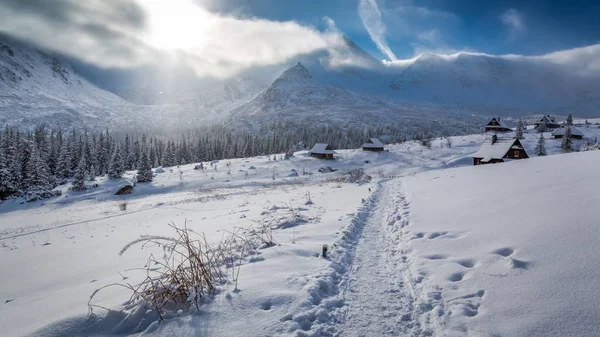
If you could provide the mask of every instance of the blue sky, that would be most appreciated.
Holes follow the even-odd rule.
[[[390,48],[398,58],[409,58],[423,51],[441,52],[474,51],[492,54],[511,54],[536,55],[595,44],[600,41],[600,1],[546,1],[542,0],[506,1],[429,0],[419,1],[393,0],[376,0],[386,32],[385,37]],[[324,30],[323,16],[331,17],[341,31],[379,59],[387,58],[377,47],[369,35],[358,12],[359,0],[314,0],[292,1],[254,0],[196,0],[201,4],[213,10],[245,16],[250,16],[280,21],[294,20]]]

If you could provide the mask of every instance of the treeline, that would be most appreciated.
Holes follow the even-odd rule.
[[[110,178],[119,178],[128,170],[138,170],[138,181],[152,181],[151,167],[183,165],[196,162],[288,152],[312,146],[315,142],[326,142],[337,148],[357,148],[369,137],[385,135],[385,142],[396,143],[411,139],[421,139],[440,134],[439,130],[417,129],[410,136],[406,134],[406,128],[396,125],[367,128],[362,130],[350,128],[340,129],[323,125],[318,127],[282,125],[272,125],[271,130],[267,128],[256,134],[236,131],[220,126],[171,133],[155,132],[151,135],[145,132],[113,133],[107,130],[101,131],[51,130],[43,125],[32,131],[23,131],[7,126],[0,133],[0,198],[13,195],[42,194],[67,181],[72,181],[74,190],[85,190],[87,181],[106,175]]]

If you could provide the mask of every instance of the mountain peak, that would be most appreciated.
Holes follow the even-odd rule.
[[[310,73],[306,67],[300,62],[299,61],[296,65],[286,70],[279,78],[280,79],[291,80],[307,80],[312,78],[311,74]]]
[[[271,88],[280,88],[287,87],[291,86],[304,85],[308,84],[312,82],[312,76],[306,67],[299,61],[296,65],[286,70],[272,83]]]

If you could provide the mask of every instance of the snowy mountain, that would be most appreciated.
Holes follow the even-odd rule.
[[[187,68],[144,69],[125,73],[117,78],[112,70],[105,73],[121,86],[104,87],[92,73],[82,76],[59,56],[43,52],[0,36],[0,123],[30,126],[42,123],[64,127],[93,125],[114,129],[141,127],[179,128],[214,123],[224,123],[254,130],[274,122],[315,123],[358,126],[401,123],[412,129],[419,128],[425,122],[463,125],[474,122],[472,116],[504,115],[511,116],[548,112],[560,114],[570,112],[580,115],[592,116],[600,111],[600,80],[593,76],[584,77],[569,72],[555,64],[535,62],[528,58],[462,53],[446,56],[424,54],[399,66],[382,64],[349,39],[331,51],[301,56],[291,64],[281,64],[250,69],[228,79],[200,78]],[[113,92],[101,89],[93,82]]]
[[[0,42],[0,123],[29,125],[47,122],[53,125],[60,125],[64,127],[79,125],[84,122],[98,122],[104,125],[109,125],[124,119],[122,115],[127,109],[129,104],[115,94],[98,88],[76,73],[71,66],[63,62],[58,56],[33,49],[21,44],[2,38]]]
[[[452,111],[439,105],[419,104],[398,101],[376,93],[358,89],[349,89],[325,83],[322,79],[324,68],[315,65],[319,77],[315,77],[301,62],[284,72],[267,88],[251,101],[232,110],[228,120],[229,124],[242,128],[256,129],[277,122],[295,125],[311,125],[332,124],[342,127],[351,126],[356,127],[375,126],[381,124],[402,124],[410,133],[415,133],[424,126],[430,127],[434,124],[442,124],[449,132],[454,127],[461,128],[473,122],[472,115],[464,113],[470,109]],[[330,78],[347,78],[352,76],[345,73],[330,73]]]

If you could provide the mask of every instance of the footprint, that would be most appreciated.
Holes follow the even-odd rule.
[[[513,254],[515,249],[508,247],[505,248],[501,248],[494,251],[492,252],[494,253],[504,257],[507,257]]]
[[[463,259],[456,261],[456,263],[466,268],[473,268],[475,265],[476,261],[472,259]]]
[[[475,305],[471,304],[467,304],[462,307],[462,312],[465,316],[470,317],[474,317],[478,315],[479,304]]]
[[[266,310],[270,310],[272,308],[272,304],[271,300],[266,300],[260,304],[260,308],[266,311]]]
[[[529,262],[524,261],[511,258],[510,259],[510,265],[509,263],[510,268],[515,269],[528,269],[530,264]]]
[[[447,255],[441,254],[435,254],[426,256],[424,257],[431,260],[442,260],[447,258]]]
[[[256,256],[258,257],[251,257],[248,261],[249,263],[253,263],[261,261],[264,261],[265,259],[265,258],[261,256]]]
[[[446,231],[442,231],[444,232],[433,232],[428,234],[427,237],[429,239],[434,239],[445,235],[449,233]]]
[[[451,274],[448,280],[452,282],[457,282],[461,281],[464,277],[465,273],[463,272],[456,272],[452,274]]]

